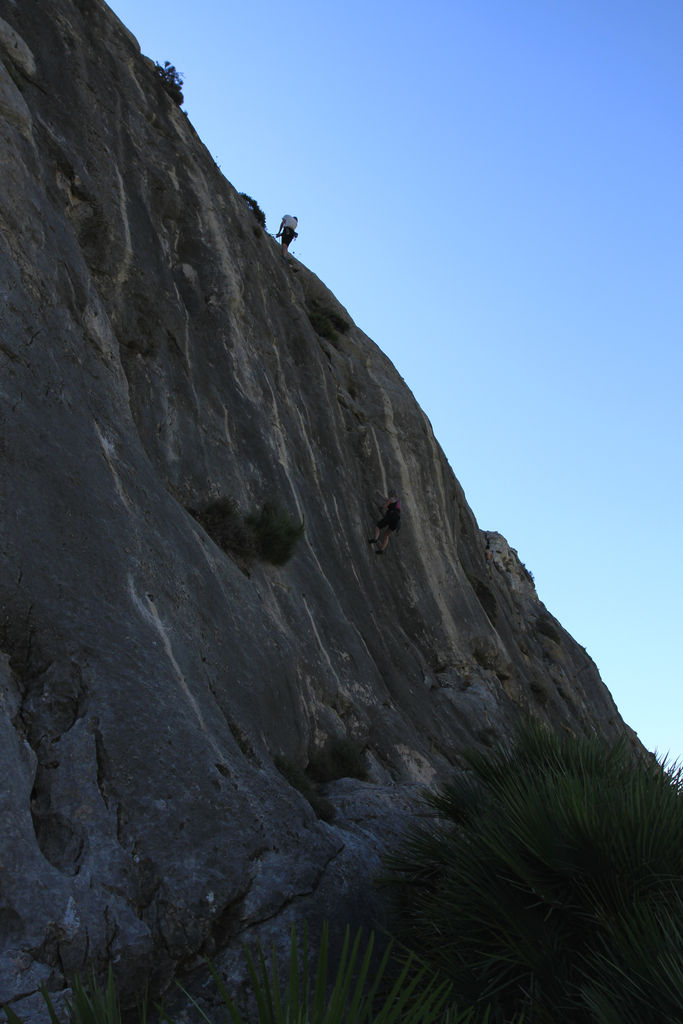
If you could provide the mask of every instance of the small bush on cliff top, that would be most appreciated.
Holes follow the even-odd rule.
[[[261,209],[256,201],[251,197],[245,193],[239,193],[240,197],[244,200],[246,204],[251,211],[260,226],[265,229],[266,225],[266,220],[264,212]]]
[[[636,758],[623,742],[609,749],[604,742],[554,735],[530,726],[512,747],[470,756],[471,772],[458,778],[431,799],[438,816],[428,827],[418,827],[387,862],[396,900],[398,936],[433,969],[452,981],[455,995],[469,1003],[493,1003],[492,1024],[524,1010],[529,1024],[654,1024],[683,1020],[683,768],[661,766],[648,756]]]
[[[165,60],[163,67],[159,63],[155,63],[155,71],[160,80],[165,91],[179,107],[183,104],[184,98],[182,90],[183,82],[181,75],[171,63]]]

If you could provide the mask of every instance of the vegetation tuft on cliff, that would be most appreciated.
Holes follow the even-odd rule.
[[[396,900],[398,937],[440,976],[452,982],[455,994],[478,1005],[493,1004],[493,1023],[523,1011],[530,1022],[652,1024],[683,1019],[683,768],[658,764],[649,754],[636,758],[623,741],[609,748],[599,738],[578,739],[534,726],[524,730],[514,745],[469,755],[470,771],[457,777],[429,799],[437,816],[427,825],[417,825],[387,863]]]

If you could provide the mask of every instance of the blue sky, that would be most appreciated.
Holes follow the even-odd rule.
[[[199,0],[114,0],[110,5],[154,61],[174,63],[184,80],[185,111],[230,183],[257,199],[274,233],[284,212],[299,216],[299,237],[290,250],[332,289],[358,325],[389,355],[429,417],[481,527],[501,531],[534,575],[541,600],[593,657],[623,716],[650,749],[683,757],[683,529],[683,401],[683,3],[679,0],[460,0],[348,0],[344,3]]]

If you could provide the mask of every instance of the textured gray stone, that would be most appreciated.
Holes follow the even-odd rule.
[[[33,1013],[39,983],[62,990],[78,971],[112,962],[126,1000],[151,976],[153,991],[162,992],[179,971],[193,974],[203,952],[235,961],[241,937],[286,937],[289,920],[381,921],[381,905],[371,883],[384,846],[414,812],[416,788],[434,783],[460,765],[463,748],[507,737],[527,713],[569,732],[593,731],[612,739],[627,730],[592,661],[541,604],[531,578],[502,537],[481,533],[427,420],[395,368],[312,272],[294,260],[289,268],[165,91],[131,35],[100,0],[4,3],[0,31],[0,440],[2,506],[0,595],[2,820],[0,902],[0,999]],[[274,498],[306,527],[294,557],[281,568],[228,555],[218,548],[190,513],[225,496],[245,513]],[[333,783],[326,794],[338,816],[327,824],[274,765],[305,769],[312,755],[332,737],[349,737],[364,751],[369,781]],[[367,543],[378,499],[393,484],[404,505],[404,526],[380,560]],[[319,334],[321,309],[349,321],[332,339]]]

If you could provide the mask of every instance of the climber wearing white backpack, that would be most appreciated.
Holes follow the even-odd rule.
[[[276,238],[281,237],[283,259],[287,257],[289,244],[298,236],[296,229],[298,222],[298,217],[284,214]]]

